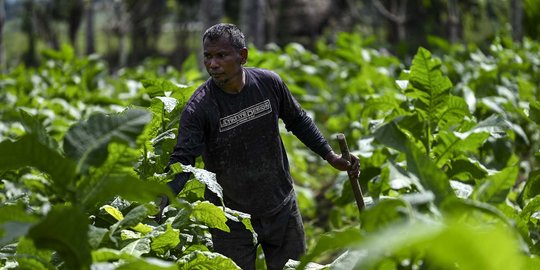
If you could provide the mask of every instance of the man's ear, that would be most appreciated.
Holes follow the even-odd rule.
[[[242,65],[246,64],[248,57],[248,49],[245,47],[240,50],[241,62]]]

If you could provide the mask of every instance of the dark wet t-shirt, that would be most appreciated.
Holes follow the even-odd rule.
[[[210,79],[201,85],[194,93],[185,106],[181,116],[177,143],[170,159],[170,164],[177,162],[188,165],[193,165],[197,156],[202,156],[206,170],[215,173],[219,184],[223,187],[224,204],[229,208],[248,213],[255,217],[267,216],[276,212],[294,195],[287,157],[279,132],[279,119],[283,120],[285,127],[295,135],[307,146],[322,157],[332,150],[312,120],[299,105],[279,76],[275,73],[267,70],[255,68],[244,68],[247,83],[239,94],[229,94],[223,91]],[[190,175],[181,173],[169,185],[176,194],[180,191]],[[216,204],[219,200],[207,192],[207,198]]]

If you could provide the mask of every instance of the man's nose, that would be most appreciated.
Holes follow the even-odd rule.
[[[213,68],[212,69],[220,67],[219,66],[219,65],[218,61],[214,58],[211,58],[208,60],[208,64],[207,64],[209,68]]]

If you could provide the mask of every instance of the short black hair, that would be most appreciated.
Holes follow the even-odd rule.
[[[209,28],[204,32],[202,40],[204,42],[207,38],[211,41],[216,41],[222,38],[227,37],[233,47],[237,49],[241,49],[246,47],[245,38],[244,34],[241,31],[236,25],[228,23],[221,23],[214,25]]]

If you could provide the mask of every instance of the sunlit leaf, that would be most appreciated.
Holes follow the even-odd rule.
[[[218,253],[214,253],[205,251],[194,251],[184,256],[177,261],[179,265],[181,270],[195,269],[208,270],[214,270],[229,269],[231,270],[236,269],[240,269],[232,260]]]
[[[473,195],[474,198],[481,201],[496,204],[504,202],[508,195],[508,194],[515,183],[520,169],[516,166],[506,167],[501,171],[495,174],[491,175],[481,184],[477,186]]]
[[[135,257],[139,257],[150,252],[151,250],[150,243],[151,245],[151,239],[149,238],[142,238],[129,243],[128,245],[121,249],[121,252],[128,254]]]
[[[177,230],[172,228],[170,224],[167,224],[165,232],[162,233],[157,236],[152,238],[151,249],[158,254],[162,255],[170,249],[175,248],[180,242],[180,232]]]
[[[191,214],[195,219],[212,228],[216,228],[226,232],[230,232],[230,228],[226,224],[227,219],[223,209],[207,201],[203,201],[195,204],[193,208],[193,212]]]

